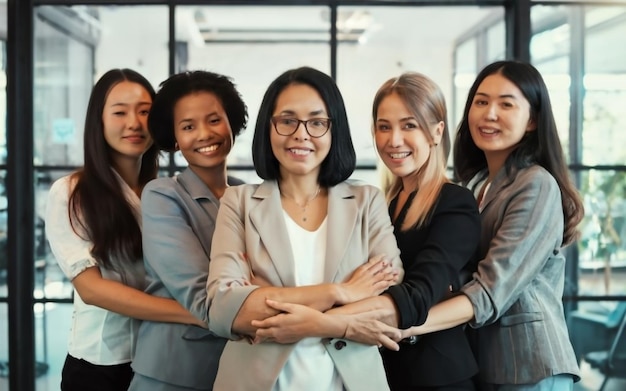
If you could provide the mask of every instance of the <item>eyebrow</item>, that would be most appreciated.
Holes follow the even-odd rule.
[[[517,97],[515,95],[511,94],[501,94],[503,95],[499,95],[498,98],[506,98],[517,99]],[[479,96],[490,97],[490,95],[486,93],[482,92],[476,92],[475,96]]]
[[[309,112],[309,116],[314,116],[322,114],[326,114],[325,110],[324,109],[320,109],[318,110],[317,110]],[[280,116],[289,115],[295,115],[296,113],[292,110],[284,110],[277,114]]]
[[[411,116],[403,118],[402,118],[398,121],[400,122],[404,122],[414,120],[412,121],[417,121],[417,119],[415,117]],[[389,122],[389,120],[385,118],[377,118],[377,122],[380,121],[384,121]]]

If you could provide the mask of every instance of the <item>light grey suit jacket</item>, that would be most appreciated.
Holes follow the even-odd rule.
[[[566,327],[562,302],[564,283],[565,258],[561,252],[564,222],[560,190],[554,178],[542,167],[536,165],[518,170],[507,176],[504,167],[494,178],[481,206],[482,231],[480,240],[478,269],[469,283],[462,288],[474,306],[475,320],[470,323],[470,327],[476,328],[478,356],[481,380],[488,383],[501,384],[518,384],[535,383],[544,378],[559,374],[570,374],[579,377],[579,370]]]
[[[210,304],[209,326],[216,334],[236,340],[238,336],[232,334],[231,328],[236,315],[249,294],[258,287],[244,284],[251,274],[248,264],[241,259],[240,253],[246,253],[255,276],[260,277],[275,286],[295,286],[295,267],[277,185],[275,181],[267,181],[259,185],[245,185],[227,189],[222,199],[212,246],[208,286]],[[342,183],[329,189],[327,222],[328,230],[325,272],[325,282],[341,282],[372,256],[384,253],[400,271],[402,266],[393,230],[382,193],[373,186]],[[266,343],[251,345],[244,341],[228,341],[222,356],[215,385],[216,390],[240,391],[258,391],[271,390],[294,346],[289,344]],[[347,390],[376,391],[388,389],[382,361],[377,348],[346,340],[323,340],[325,345]]]
[[[206,281],[208,274],[210,248],[219,202],[206,185],[188,168],[175,178],[158,178],[147,184],[142,195],[143,238],[144,260],[146,269],[147,293],[176,300],[198,318],[207,320],[206,297]],[[135,358],[132,365],[135,372],[158,381],[201,390],[211,390],[220,355],[227,340],[216,336],[201,327],[179,324],[143,321],[140,327]]]

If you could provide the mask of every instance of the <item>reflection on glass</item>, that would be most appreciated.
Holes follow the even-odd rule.
[[[5,66],[6,62],[6,37],[2,36],[0,30],[0,165],[6,164],[7,149],[6,144],[6,111],[7,107],[6,103],[6,71]],[[0,14],[5,10],[0,9]]]
[[[131,68],[143,74],[155,85],[166,77],[168,72],[167,31],[168,7],[146,6],[121,7],[117,6],[57,6],[40,6],[35,8],[34,31],[34,61],[35,65],[34,94],[34,165],[53,165],[78,166],[82,164],[83,126],[90,92],[94,82],[100,75],[112,68]]]
[[[592,170],[583,173],[582,193],[585,209],[585,216],[581,224],[581,237],[578,243],[580,256],[579,266],[580,272],[579,294],[597,294],[601,295],[626,294],[626,286],[623,282],[626,277],[626,172]]]
[[[570,161],[569,152],[570,106],[570,69],[569,65],[570,49],[570,26],[567,17],[567,9],[561,6],[532,6],[531,11],[531,23],[534,31],[530,44],[530,51],[533,65],[540,71],[548,88],[559,135],[567,160]]]
[[[447,99],[450,113],[452,108],[453,85],[452,74],[461,71],[458,67],[467,65],[468,59],[472,67],[476,65],[474,49],[470,58],[463,58],[461,63],[454,64],[451,55],[460,36],[496,10],[501,8],[472,6],[446,7],[419,6],[411,7],[338,6],[338,31],[349,26],[354,35],[352,40],[339,40],[337,67],[337,80],[345,101],[359,164],[368,165],[376,165],[377,157],[371,135],[372,118],[371,107],[374,95],[380,85],[385,81],[406,71],[416,71],[427,75],[440,85]],[[439,21],[445,21],[446,29],[432,28]]]
[[[59,298],[68,299],[72,297],[73,289],[72,285],[63,274],[56,261],[51,251],[45,235],[44,221],[47,196],[52,183],[63,176],[70,173],[67,171],[36,171],[36,180],[34,185],[35,203],[35,230],[34,239],[35,245],[34,252],[35,258],[34,275],[34,297],[38,299],[43,298]]]
[[[623,38],[626,31],[626,7],[599,7],[597,8],[586,8],[585,19],[586,28],[585,41],[585,65],[584,88],[586,92],[584,102],[583,144],[582,157],[583,164],[589,165],[608,164],[626,164],[626,151],[623,147],[626,143],[626,118],[623,114],[626,100],[626,47],[623,43]]]
[[[266,89],[277,76],[288,69],[307,65],[330,74],[330,39],[329,8],[310,6],[181,6],[176,8],[176,66],[178,71],[202,69],[220,73],[232,77],[248,107],[249,113],[248,129],[238,136],[228,161],[230,165],[252,165],[251,146],[257,112]],[[176,163],[186,165],[183,160],[176,158]]]

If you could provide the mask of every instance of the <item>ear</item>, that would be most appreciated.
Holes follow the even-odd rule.
[[[177,142],[175,142],[174,146],[174,150],[177,151],[179,150],[179,146]]]
[[[537,127],[536,124],[535,120],[532,118],[529,119],[526,129],[526,132],[530,132],[535,131]]]
[[[439,121],[436,125],[432,131],[433,142],[435,146],[436,145],[440,144],[445,126],[445,125],[444,121]]]

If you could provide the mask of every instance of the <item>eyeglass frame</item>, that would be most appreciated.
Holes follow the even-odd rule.
[[[277,134],[287,137],[293,135],[297,131],[301,124],[303,124],[306,132],[310,137],[315,138],[320,138],[326,135],[330,129],[332,125],[332,118],[317,117],[304,120],[292,117],[278,116],[274,116],[270,118],[271,123],[272,123]],[[308,129],[308,122],[316,120],[328,120],[328,125],[324,133],[318,136],[315,136],[310,133]],[[287,134],[279,133],[276,122],[281,119],[286,119],[298,121],[297,125],[291,133]]]

